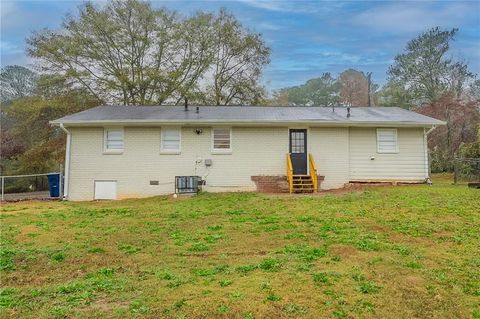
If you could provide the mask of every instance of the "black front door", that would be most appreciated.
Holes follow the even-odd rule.
[[[289,129],[289,151],[290,151],[293,168],[293,174],[298,175],[303,175],[307,174],[307,163],[308,165],[307,156],[307,129]]]

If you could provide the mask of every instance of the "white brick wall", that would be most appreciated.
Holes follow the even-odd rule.
[[[173,155],[160,154],[160,127],[125,127],[124,153],[120,155],[103,154],[103,127],[78,128],[69,128],[71,134],[71,155],[69,189],[69,200],[92,200],[94,196],[94,180],[117,180],[118,198],[140,197],[174,193],[174,176],[179,175],[198,175],[206,178],[207,184],[203,189],[210,191],[255,190],[255,186],[251,179],[252,175],[286,175],[285,155],[288,151],[288,127],[232,127],[232,154],[211,154],[211,127],[182,127],[181,154]],[[351,179],[379,179],[422,180],[425,176],[423,137],[423,129],[398,129],[400,154],[376,154],[376,141],[375,128],[317,128],[308,129],[308,150],[314,155],[319,173],[326,177],[321,186],[325,189],[341,187]],[[195,167],[196,158],[212,159],[213,165],[208,170],[202,162]],[[158,180],[161,185],[149,185],[150,180]],[[193,132],[197,128],[201,128],[204,132],[199,135]],[[373,153],[376,157],[375,161],[369,160]]]
[[[203,133],[199,136],[193,131],[198,127],[182,127],[182,154],[174,155],[160,154],[160,127],[125,127],[124,153],[120,155],[103,154],[103,128],[69,128],[72,134],[69,191],[69,200],[93,200],[94,180],[117,180],[118,198],[150,196],[174,192],[174,176],[179,175],[197,175],[204,176],[207,182],[205,190],[210,191],[241,190],[255,190],[255,185],[250,179],[252,175],[285,175],[285,155],[288,151],[288,128],[248,128],[236,127],[232,128],[232,154],[211,154],[211,128],[202,126]],[[213,165],[208,169],[201,162],[195,172],[195,162],[197,157],[204,159],[212,159]],[[150,180],[158,180],[161,185],[155,186],[149,185]]]

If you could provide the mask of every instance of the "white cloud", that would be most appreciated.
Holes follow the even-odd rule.
[[[266,22],[261,22],[257,24],[256,27],[261,30],[268,30],[275,31],[279,30],[283,28],[282,25]]]
[[[352,18],[353,25],[361,26],[393,33],[416,32],[422,31],[435,26],[454,27],[460,24],[463,20],[468,19],[477,14],[475,8],[464,3],[445,2],[438,4],[415,2],[400,3],[377,6],[364,11]],[[473,4],[478,8],[478,2]]]
[[[239,2],[241,2],[250,6],[254,7],[271,11],[274,11],[287,12],[292,10],[287,2],[279,1],[275,1],[255,0],[239,0]]]
[[[319,2],[321,1],[296,1],[274,0],[237,0],[238,2],[243,3],[252,7],[270,11],[280,12],[303,13],[316,13],[321,12],[326,14],[337,8],[341,7],[345,4],[341,2],[327,1]]]
[[[24,52],[23,48],[20,47],[14,43],[13,43],[6,41],[0,40],[0,50],[2,54],[13,54],[24,53]]]

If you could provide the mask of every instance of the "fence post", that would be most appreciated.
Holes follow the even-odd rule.
[[[1,179],[1,185],[2,189],[1,194],[1,199],[3,202],[4,198],[4,176],[2,176]]]
[[[477,172],[478,182],[480,182],[480,157],[477,161]]]
[[[458,171],[458,163],[456,154],[455,153],[453,162],[454,166],[454,185],[457,185]]]

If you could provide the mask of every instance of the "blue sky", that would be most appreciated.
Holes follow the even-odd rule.
[[[467,62],[471,70],[480,75],[480,1],[278,1],[240,0],[238,1],[152,1],[156,7],[165,6],[186,15],[191,14],[198,10],[213,11],[225,6],[249,29],[262,33],[267,45],[272,48],[271,63],[265,70],[263,81],[267,88],[272,90],[287,86],[297,85],[324,72],[331,72],[335,75],[347,68],[353,68],[367,72],[372,72],[374,81],[383,85],[386,78],[386,72],[394,57],[404,49],[407,41],[423,31],[435,26],[446,28],[460,28],[457,38],[452,47],[452,55]],[[80,1],[15,1],[1,0],[1,65],[18,64],[32,67],[35,63],[25,55],[25,40],[32,31],[48,28],[55,29],[59,28],[65,13],[76,14]]]

